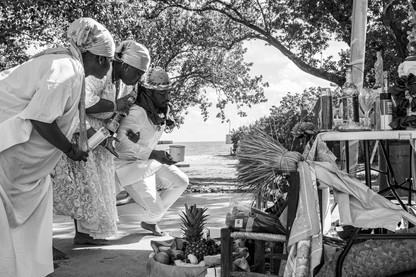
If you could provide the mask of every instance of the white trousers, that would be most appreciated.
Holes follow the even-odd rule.
[[[173,165],[170,166],[162,164],[158,170],[152,175],[130,185],[124,187],[125,191],[132,197],[135,203],[128,204],[118,207],[118,211],[120,220],[134,220],[143,221],[150,224],[154,224],[161,220],[161,219],[169,208],[173,205],[187,187],[189,183],[188,177],[180,169]]]

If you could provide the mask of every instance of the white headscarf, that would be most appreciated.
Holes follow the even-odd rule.
[[[115,48],[115,44],[111,35],[109,31],[102,25],[93,19],[89,18],[80,18],[71,23],[68,29],[67,34],[72,46],[76,48],[82,53],[88,51],[95,55],[109,57],[114,57]]]
[[[114,57],[115,47],[114,41],[109,31],[102,25],[93,19],[89,18],[80,18],[72,22],[67,31],[67,35],[71,45],[69,49],[61,47],[49,48],[31,57],[34,58],[44,55],[51,54],[67,54],[71,55],[83,63],[82,56],[81,54],[88,51],[96,55],[108,57]]]
[[[150,55],[148,49],[143,45],[132,40],[127,40],[120,43],[120,45],[116,48],[115,53],[116,51],[115,57],[116,59],[124,62],[129,65],[145,72],[148,68],[150,63]]]

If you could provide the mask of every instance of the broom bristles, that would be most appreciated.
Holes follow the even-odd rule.
[[[237,153],[237,157],[239,161],[237,165],[237,179],[239,188],[255,193],[260,193],[266,190],[270,185],[278,183],[278,181],[284,173],[296,170],[298,161],[302,159],[302,155],[297,152],[293,152],[289,151],[276,140],[262,130],[258,130],[246,135],[241,142]]]

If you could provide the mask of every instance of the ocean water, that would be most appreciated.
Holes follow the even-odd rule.
[[[207,179],[231,179],[236,177],[236,170],[235,166],[238,161],[235,156],[230,156],[231,145],[227,144],[223,141],[211,141],[207,142],[175,142],[174,145],[181,145],[185,146],[185,160],[179,164],[188,165],[185,167],[181,167],[181,170],[185,172],[190,178]],[[169,144],[158,145],[158,149],[169,149]]]
[[[223,141],[210,141],[206,142],[183,142],[173,143],[176,145],[184,145],[185,147],[185,155],[188,156],[214,155],[229,155],[231,146],[230,144],[227,144]]]

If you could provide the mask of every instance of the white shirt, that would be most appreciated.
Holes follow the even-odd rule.
[[[124,186],[129,185],[155,172],[159,168],[161,164],[154,160],[149,160],[149,156],[156,146],[163,133],[165,125],[155,125],[148,117],[146,112],[143,108],[136,105],[133,105],[128,115],[122,120],[119,128],[117,134],[120,141],[116,145],[116,151],[120,157],[115,159],[116,174],[121,185]],[[140,140],[136,143],[132,142],[126,135],[127,130],[131,129],[135,133],[140,132]]]

